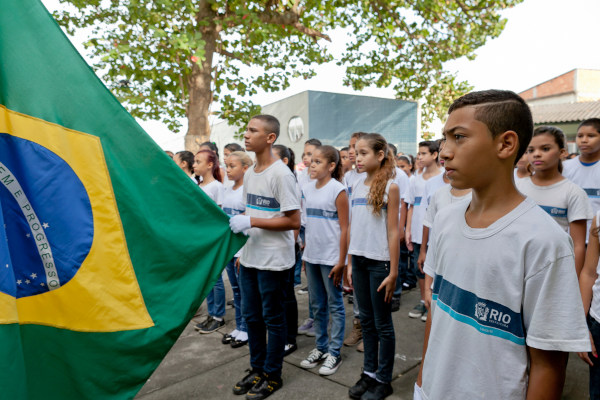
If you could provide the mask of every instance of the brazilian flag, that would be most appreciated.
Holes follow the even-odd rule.
[[[38,0],[3,0],[0,14],[0,399],[124,399],[134,397],[182,332],[228,260],[243,244],[245,239],[230,232],[226,215],[199,189],[147,135],[94,74]]]

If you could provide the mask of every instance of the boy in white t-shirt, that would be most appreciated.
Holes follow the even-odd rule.
[[[533,122],[529,108],[522,98],[510,91],[489,90],[465,95],[452,104],[444,129],[441,156],[445,161],[445,168],[452,185],[459,189],[472,188],[472,200],[449,205],[437,213],[432,228],[432,237],[425,264],[425,273],[433,279],[433,298],[426,326],[424,357],[416,389],[424,399],[559,399],[563,388],[568,352],[588,351],[590,346],[583,307],[574,266],[573,247],[568,235],[533,201],[522,196],[514,186],[513,167],[527,147],[533,131]]]
[[[563,165],[563,176],[580,186],[586,193],[590,201],[594,214],[600,210],[600,118],[592,118],[582,122],[579,126],[577,131],[576,142],[580,152],[579,156],[573,159],[565,161]],[[591,220],[589,220],[587,226],[587,231],[589,237],[589,229],[591,225]]]
[[[246,398],[259,400],[268,397],[282,386],[281,374],[287,330],[284,311],[284,289],[289,269],[295,265],[295,255],[293,230],[300,228],[300,200],[296,187],[295,177],[288,167],[272,153],[272,146],[279,135],[279,121],[271,115],[257,115],[250,120],[244,137],[246,150],[255,152],[257,162],[245,173],[243,188],[246,201],[246,214],[233,216],[229,221],[233,233],[248,232],[249,238],[239,259],[240,265],[239,281],[242,298],[242,312],[247,324],[251,371],[233,387],[234,394],[247,394]]]
[[[419,143],[419,147],[417,158],[425,170],[421,175],[417,175],[411,182],[409,200],[410,207],[408,210],[406,234],[406,241],[409,251],[412,251],[411,265],[417,278],[417,281],[421,296],[421,300],[409,313],[409,318],[421,318],[427,311],[425,304],[425,295],[424,280],[425,276],[418,268],[418,262],[422,240],[422,234],[423,220],[427,209],[426,185],[429,180],[443,173],[438,163],[439,146],[437,141],[424,141]]]

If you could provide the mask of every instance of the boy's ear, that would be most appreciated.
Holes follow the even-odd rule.
[[[277,139],[277,135],[273,132],[267,134],[267,141],[269,144],[273,144],[276,140]]]
[[[498,135],[495,140],[496,144],[497,152],[498,157],[503,160],[508,159],[512,157],[517,154],[519,147],[519,139],[517,134],[515,131],[509,130]]]

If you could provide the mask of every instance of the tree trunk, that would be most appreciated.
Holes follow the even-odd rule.
[[[214,21],[214,13],[207,1],[200,1],[200,9],[196,20],[209,22],[209,26],[202,26],[199,28],[205,43],[204,49],[205,54],[200,66],[194,62],[191,74],[188,79],[189,97],[189,102],[187,106],[188,129],[185,138],[185,149],[195,153],[199,150],[199,145],[204,142],[209,141],[210,137],[209,110],[213,98],[211,88],[213,76],[212,75],[212,68],[213,58],[216,47],[216,42],[218,35]]]

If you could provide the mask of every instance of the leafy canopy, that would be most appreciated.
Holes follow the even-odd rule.
[[[70,6],[54,13],[55,17],[70,35],[85,27],[90,34],[86,46],[95,62],[94,67],[131,113],[138,118],[162,120],[174,131],[180,127],[179,119],[197,111],[188,109],[191,77],[203,69],[203,61],[210,60],[210,81],[204,83],[211,92],[213,103],[221,107],[213,113],[233,124],[244,125],[249,115],[261,110],[248,99],[260,90],[273,92],[288,88],[291,77],[309,79],[315,75],[314,66],[332,61],[347,68],[343,83],[358,91],[368,86],[393,87],[398,98],[415,100],[423,99],[422,118],[425,125],[437,117],[441,119],[453,99],[469,91],[471,87],[443,69],[444,62],[464,56],[474,59],[474,50],[501,33],[506,21],[498,13],[523,0],[317,0],[252,1],[236,0],[60,0]],[[328,34],[335,29],[343,30],[348,38],[341,55],[333,57]]]

